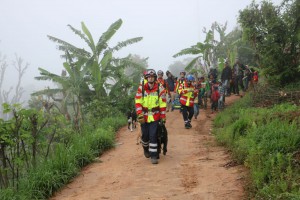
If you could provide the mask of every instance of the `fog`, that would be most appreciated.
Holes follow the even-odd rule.
[[[96,41],[101,35],[114,22],[121,18],[124,22],[108,45],[113,46],[118,42],[135,37],[143,37],[142,41],[125,48],[118,52],[116,56],[123,57],[129,54],[137,54],[143,57],[149,57],[149,67],[156,69],[167,70],[168,66],[177,60],[181,60],[185,57],[174,58],[171,56],[181,50],[204,40],[203,27],[209,28],[214,21],[223,24],[227,23],[227,33],[231,31],[237,24],[238,11],[250,4],[252,0],[229,0],[225,1],[217,0],[115,0],[107,1],[99,0],[0,0],[0,53],[7,56],[8,69],[5,78],[5,90],[14,85],[17,79],[12,63],[16,54],[30,64],[23,79],[23,86],[27,95],[34,90],[40,89],[50,84],[38,81],[33,78],[39,75],[38,66],[60,75],[63,61],[60,57],[61,52],[57,50],[56,44],[48,39],[47,34],[64,40],[79,47],[83,46],[84,42],[69,29],[68,24],[81,30],[81,22],[84,22]],[[282,1],[272,0],[277,5]]]

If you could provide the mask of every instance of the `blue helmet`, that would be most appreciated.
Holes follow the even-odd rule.
[[[193,75],[189,74],[191,75],[188,75],[186,79],[188,80],[186,81],[195,81],[195,77],[194,79]]]

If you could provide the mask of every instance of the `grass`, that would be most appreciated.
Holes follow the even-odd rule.
[[[244,97],[229,108],[226,109],[215,118],[214,125],[214,133],[219,143],[228,147],[232,152],[237,161],[249,168],[251,179],[251,191],[255,191],[251,195],[257,199],[300,199],[300,176],[299,163],[300,159],[293,156],[299,151],[300,145],[300,116],[295,114],[299,107],[289,104],[284,104],[276,105],[271,108],[255,108],[251,107],[251,100],[249,94]]]
[[[80,172],[81,168],[94,161],[95,158],[100,155],[106,150],[114,146],[115,133],[119,128],[127,123],[126,119],[122,116],[117,116],[114,118],[104,118],[95,129],[86,126],[81,133],[77,133],[69,137],[67,144],[62,143],[55,146],[55,148],[49,159],[42,162],[34,169],[29,172],[27,176],[20,180],[19,187],[17,191],[10,188],[0,190],[0,200],[22,200],[47,199],[52,196],[54,192],[58,190],[66,184]]]

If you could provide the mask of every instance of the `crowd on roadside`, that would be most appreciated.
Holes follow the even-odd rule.
[[[136,125],[137,121],[141,126],[141,141],[144,151],[144,156],[151,159],[152,164],[158,164],[160,143],[157,136],[160,128],[166,123],[166,112],[171,112],[179,108],[184,122],[184,128],[188,129],[192,128],[192,118],[197,119],[200,107],[206,109],[209,102],[212,114],[224,108],[225,102],[225,98],[233,94],[239,96],[242,89],[243,93],[258,82],[258,72],[241,63],[238,58],[231,68],[228,61],[225,61],[221,74],[219,76],[217,68],[211,67],[207,76],[196,77],[192,74],[188,74],[184,71],[180,71],[179,78],[175,77],[170,71],[166,71],[167,79],[163,79],[164,73],[161,69],[157,72],[152,69],[148,69],[144,72],[143,77],[135,97],[135,110],[128,112],[128,129],[132,130]]]

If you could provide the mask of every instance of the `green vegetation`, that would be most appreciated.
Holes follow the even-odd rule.
[[[30,108],[23,108],[18,104],[11,105],[3,103],[3,112],[6,118],[0,120],[0,199],[46,199],[77,175],[82,167],[90,163],[104,151],[114,146],[115,132],[127,123],[125,113],[133,108],[134,96],[143,70],[147,65],[147,60],[135,55],[129,55],[124,58],[113,58],[113,53],[126,46],[141,41],[141,37],[130,39],[119,43],[114,47],[109,47],[108,42],[123,23],[121,19],[115,22],[102,35],[96,44],[84,23],[82,22],[82,32],[69,25],[70,29],[90,46],[90,51],[77,47],[57,38],[49,36],[51,40],[59,44],[59,50],[65,52],[63,56],[66,60],[63,64],[63,71],[61,75],[54,74],[40,67],[40,76],[34,78],[38,80],[49,80],[55,83],[56,88],[49,88],[34,93],[29,103]]]
[[[214,122],[215,127],[214,132],[218,141],[222,144],[226,145],[232,152],[236,160],[250,169],[252,195],[259,199],[300,199],[299,183],[300,171],[299,167],[300,161],[300,114],[298,106],[286,103],[278,105],[275,105],[271,108],[253,108],[249,94],[217,116]]]
[[[264,1],[259,4],[253,2],[239,13],[239,22],[243,30],[243,37],[250,42],[255,51],[255,55],[257,62],[268,79],[271,84],[280,84],[280,86],[294,82],[299,80],[300,72],[299,68],[300,64],[300,4],[298,0],[284,0],[280,6],[274,6],[271,1]]]
[[[97,127],[86,126],[80,134],[69,129],[70,134],[67,139],[65,137],[64,143],[56,143],[52,146],[53,150],[47,159],[40,156],[38,158],[39,162],[36,163],[35,167],[29,168],[27,172],[20,177],[17,183],[18,187],[13,187],[11,180],[8,188],[0,190],[1,199],[5,199],[9,200],[14,199],[46,199],[68,182],[79,173],[81,168],[94,161],[95,158],[102,154],[103,151],[114,146],[115,131],[126,124],[126,118],[121,115],[117,115],[112,118],[106,118],[100,122]],[[20,154],[17,158],[19,167],[20,164],[25,164],[24,154]],[[13,148],[16,144],[12,144],[6,148]],[[42,136],[38,143],[46,139]],[[1,171],[10,170],[2,168]]]

